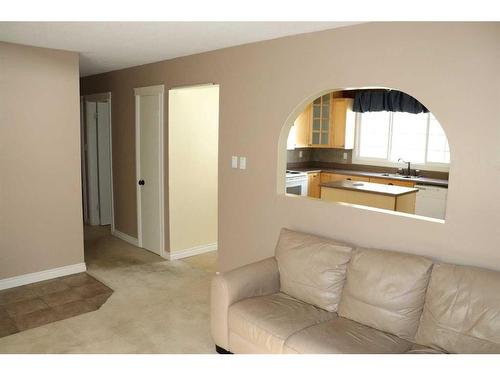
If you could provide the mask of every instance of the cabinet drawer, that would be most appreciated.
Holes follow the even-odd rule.
[[[368,180],[373,183],[377,183],[382,184],[399,186],[408,187],[414,187],[415,183],[412,181],[404,181],[392,179],[376,178],[372,177]]]
[[[345,175],[345,179],[347,180],[358,181],[369,182],[369,178],[367,177],[361,176]]]
[[[345,175],[336,174],[334,173],[328,173],[322,172],[320,175],[320,179],[321,183],[331,182],[333,181],[337,181],[345,179]]]
[[[332,173],[327,173],[323,172],[322,174],[321,172],[321,183],[336,181],[346,180],[359,181],[369,182],[369,178],[368,177],[360,176],[348,175]]]

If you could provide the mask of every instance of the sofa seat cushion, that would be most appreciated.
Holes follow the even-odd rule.
[[[238,352],[231,347],[231,333],[235,334],[244,339],[255,346],[262,348],[262,353],[282,353],[284,342],[289,336],[298,331],[316,324],[337,317],[336,313],[332,313],[295,299],[283,293],[277,293],[270,295],[246,299],[236,303],[229,308],[229,328],[230,334],[229,351]]]
[[[389,251],[357,248],[353,253],[351,261],[348,266],[346,281],[337,313],[341,316],[408,340],[413,340],[418,327],[433,263],[423,257]]]
[[[281,292],[285,293],[302,301],[307,302],[328,311],[336,312],[345,280],[346,268],[351,256],[352,247],[329,239],[286,229],[282,229],[276,249],[276,255],[280,276]]]
[[[436,264],[433,269],[420,324],[416,338],[416,343],[451,353],[500,353],[500,272],[477,268],[447,264]]]
[[[413,344],[398,337],[341,317],[304,329],[294,334],[286,340],[284,351],[286,353],[325,354],[330,353],[340,354],[359,353],[359,354],[402,353],[406,352]]]

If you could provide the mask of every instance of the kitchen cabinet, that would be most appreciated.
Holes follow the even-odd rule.
[[[393,179],[380,178],[370,177],[369,182],[383,184],[387,185],[391,185],[407,187],[414,187],[415,183],[416,182],[410,181],[405,181]]]
[[[349,175],[339,174],[334,173],[322,172],[321,175],[320,182],[323,183],[335,181],[347,180],[352,181],[360,181],[369,182],[369,178],[368,177],[360,176]]]
[[[309,173],[308,176],[308,196],[311,197],[316,198],[320,198],[320,174],[321,173],[318,172],[314,173]]]
[[[326,94],[316,99],[312,104],[312,108],[310,120],[310,147],[331,147],[332,126],[331,117],[331,94]]]
[[[320,182],[323,183],[329,182],[342,180],[346,178],[344,177],[346,176],[333,173],[330,173],[322,172],[320,176]]]
[[[345,175],[345,180],[352,181],[358,181],[369,182],[369,178],[367,177],[361,176],[349,175]]]
[[[331,147],[342,149],[353,149],[354,147],[355,114],[352,110],[353,106],[353,99],[347,98],[336,98],[332,100],[332,113],[333,117],[332,126],[332,134]]]
[[[354,145],[355,114],[352,110],[353,99],[347,98],[336,98],[330,93],[317,98],[310,104],[305,109],[297,118],[294,123],[296,138],[295,147],[328,148],[353,149]]]
[[[312,110],[312,104],[309,104],[306,108],[297,118],[294,123],[295,131],[295,147],[309,147],[310,143],[309,138],[310,140],[310,121]]]

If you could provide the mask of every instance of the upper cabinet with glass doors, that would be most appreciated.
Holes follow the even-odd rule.
[[[310,144],[314,147],[330,147],[331,141],[331,126],[330,122],[331,116],[331,96],[329,93],[318,98],[313,102],[312,109]]]
[[[297,118],[295,122],[296,142],[296,147],[329,148],[352,149],[354,144],[354,116],[352,112],[352,99],[346,98],[336,98],[330,93],[319,97],[312,102]]]

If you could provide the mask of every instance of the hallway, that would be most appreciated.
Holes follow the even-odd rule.
[[[177,261],[167,261],[154,254],[131,245],[111,235],[109,227],[85,227],[85,259],[89,274],[115,291],[99,310],[56,322],[8,336],[0,339],[0,353],[213,353],[214,349],[209,330],[209,293],[211,276],[216,270],[216,251]]]

